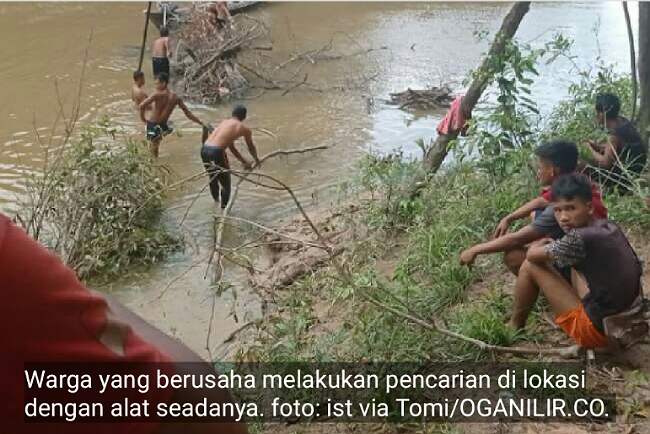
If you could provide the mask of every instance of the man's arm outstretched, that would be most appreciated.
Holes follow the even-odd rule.
[[[463,251],[460,256],[460,263],[463,265],[472,265],[478,255],[492,253],[508,251],[519,247],[522,248],[527,244],[544,236],[531,225],[528,225],[516,232],[507,234],[489,241],[475,245]]]
[[[186,105],[183,101],[183,100],[179,98],[177,103],[188,119],[202,126],[205,126],[202,121],[193,114]]]
[[[257,151],[252,138],[252,131],[248,128],[243,126],[244,130],[244,138],[249,152],[253,158],[256,166],[260,165],[260,161],[258,157]]]

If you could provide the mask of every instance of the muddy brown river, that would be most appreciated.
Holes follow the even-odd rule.
[[[266,22],[272,34],[274,59],[288,59],[293,53],[323,47],[332,37],[336,52],[348,53],[360,48],[387,48],[369,53],[318,64],[314,78],[322,87],[339,85],[347,80],[375,76],[367,90],[314,92],[299,88],[286,95],[271,92],[247,102],[250,126],[268,129],[278,138],[258,134],[255,138],[261,156],[275,149],[327,145],[329,150],[312,155],[275,159],[265,164],[264,171],[293,186],[308,207],[327,206],[345,196],[344,183],[354,178],[357,160],[367,152],[387,152],[400,148],[409,156],[419,157],[415,139],[435,137],[435,126],[444,112],[407,113],[383,102],[391,92],[446,83],[459,90],[466,73],[478,63],[488,43],[475,40],[474,31],[496,29],[510,5],[485,3],[344,3],[264,3],[249,13]],[[134,3],[0,3],[1,52],[0,75],[0,210],[12,215],[16,196],[21,194],[24,172],[39,170],[43,156],[35,142],[34,129],[46,141],[50,134],[56,111],[55,81],[64,102],[73,102],[83,55],[92,31],[81,109],[83,123],[105,115],[132,135],[143,131],[130,102],[131,73],[137,65],[146,2]],[[211,310],[210,281],[204,279],[205,261],[214,236],[212,226],[213,201],[206,191],[191,208],[183,228],[190,240],[187,249],[146,270],[136,270],[100,290],[110,292],[141,315],[199,352],[206,355],[206,333]],[[573,51],[580,65],[592,63],[598,56],[625,72],[629,63],[627,37],[620,3],[544,3],[534,3],[517,33],[519,40],[541,45],[558,31],[575,40]],[[261,315],[257,299],[246,290],[246,276],[236,269],[227,269],[226,278],[238,287],[236,300],[231,291],[217,300],[210,346],[215,349],[240,324]],[[182,178],[202,170],[199,157],[200,131],[179,112],[172,115],[173,126],[183,134],[167,137],[162,146],[160,160]],[[232,214],[269,224],[290,217],[294,211],[288,196],[249,186],[241,191]],[[563,97],[573,77],[568,62],[560,61],[540,68],[541,75],[533,90],[543,111]],[[199,182],[169,196],[165,224],[176,225],[203,184]],[[229,107],[190,106],[197,116],[214,124],[229,114]],[[151,86],[150,54],[146,52],[144,69]],[[637,4],[631,4],[633,27],[637,22]],[[230,238],[246,236],[231,230]],[[230,313],[234,305],[238,323]],[[157,30],[150,25],[150,38]]]

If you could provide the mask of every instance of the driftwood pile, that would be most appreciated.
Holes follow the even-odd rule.
[[[201,8],[195,8],[177,30],[173,43],[175,47],[172,77],[174,89],[186,99],[206,104],[214,104],[230,97],[241,97],[249,87],[249,82],[241,72],[237,57],[243,51],[251,48],[260,41],[268,38],[268,32],[263,23],[243,14],[237,15],[237,20],[232,27],[228,24],[218,27],[212,24],[208,13]]]
[[[444,108],[448,108],[453,100],[452,92],[450,88],[446,85],[439,88],[435,87],[424,90],[413,90],[409,88],[405,91],[397,93],[391,93],[388,103],[394,105],[399,105],[399,109],[414,109],[427,110]]]
[[[312,47],[300,52],[293,52],[288,59],[275,59],[267,53],[272,50],[270,32],[263,22],[243,13],[235,15],[232,22],[214,26],[204,4],[196,3],[178,19],[172,32],[172,86],[183,98],[199,103],[212,105],[231,98],[256,98],[268,91],[280,91],[283,96],[299,88],[316,92],[362,90],[378,75],[361,73],[344,74],[344,82],[339,84],[317,84],[308,79],[320,62],[334,62],[354,56],[363,56],[388,47],[370,48],[361,46],[351,36],[338,34],[337,37],[345,37],[343,46],[357,48],[343,52],[335,51],[334,36],[322,47]],[[252,89],[258,91],[253,95],[248,95]]]

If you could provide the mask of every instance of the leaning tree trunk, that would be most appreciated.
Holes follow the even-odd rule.
[[[639,14],[639,37],[638,44],[639,60],[638,65],[640,96],[640,102],[638,122],[640,132],[647,147],[650,124],[650,3],[642,2],[638,2]]]
[[[467,118],[473,109],[487,86],[493,73],[490,68],[490,59],[503,53],[508,41],[512,39],[524,16],[529,10],[530,2],[518,2],[513,5],[511,9],[504,19],[500,28],[491,46],[467,92],[462,100],[461,109]],[[459,131],[451,131],[446,135],[439,135],[436,140],[427,151],[424,158],[424,166],[428,173],[436,172],[444,160],[448,152],[448,146],[451,141],[458,137]]]

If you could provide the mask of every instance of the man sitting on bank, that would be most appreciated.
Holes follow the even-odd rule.
[[[553,208],[548,206],[550,199],[549,193],[546,189],[561,175],[575,172],[579,152],[574,142],[555,140],[541,145],[534,150],[537,157],[537,177],[544,189],[541,195],[523,205],[517,210],[502,219],[495,232],[493,239],[473,246],[463,251],[460,256],[460,262],[464,265],[471,265],[478,255],[499,252],[504,252],[504,262],[511,272],[516,275],[526,256],[527,245],[536,240],[547,237],[555,239],[564,235],[553,214]],[[593,184],[592,189],[592,205],[594,209],[594,215],[599,218],[607,218],[607,211],[602,201],[599,189]],[[532,223],[515,232],[507,233],[508,225],[516,219],[527,217],[532,211],[537,214]]]
[[[588,142],[591,155],[589,162],[596,170],[589,170],[590,176],[605,187],[618,187],[624,191],[630,189],[634,178],[638,177],[646,165],[648,149],[644,143],[639,132],[632,122],[619,114],[621,106],[620,100],[616,95],[609,93],[605,93],[597,95],[595,106],[596,116],[599,126],[605,127],[608,133],[608,141],[603,143]]]
[[[566,235],[555,241],[548,238],[541,239],[532,244],[528,250],[516,281],[513,310],[510,325],[516,328],[523,328],[540,291],[544,294],[556,316],[555,322],[581,347],[590,348],[606,347],[608,343],[603,322],[606,317],[618,314],[630,308],[640,293],[641,264],[627,239],[618,226],[606,219],[593,218],[592,189],[589,179],[582,175],[571,174],[561,176],[552,184],[552,195],[555,218]],[[557,270],[570,266],[570,279],[563,276]]]

